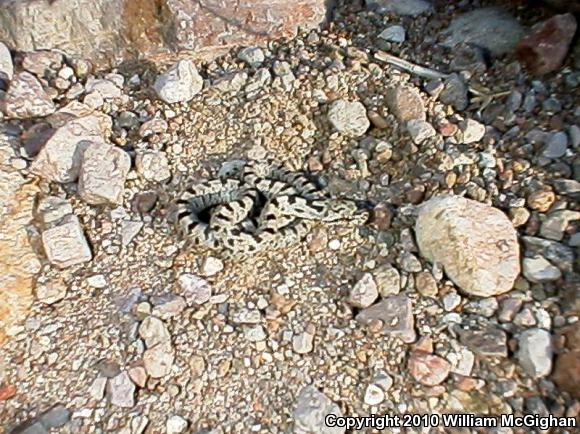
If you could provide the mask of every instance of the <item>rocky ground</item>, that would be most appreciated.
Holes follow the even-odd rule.
[[[11,53],[0,43],[0,76],[3,80],[0,146],[3,202],[0,270],[5,277],[0,298],[0,433],[283,433],[343,433],[344,429],[323,428],[323,414],[357,415],[419,413],[531,414],[577,417],[580,411],[578,261],[580,206],[579,50],[569,44],[576,27],[575,18],[540,7],[511,7],[500,13],[485,1],[464,1],[443,5],[418,0],[340,4],[329,27],[261,47],[236,50],[209,64],[131,65],[93,74],[89,63],[54,52]],[[214,176],[225,161],[268,157],[313,173],[333,196],[367,200],[375,205],[368,225],[321,224],[301,243],[286,251],[272,251],[243,262],[222,261],[217,253],[194,247],[179,237],[166,217],[171,201],[195,179]],[[430,70],[402,70],[390,64],[386,53]],[[544,53],[540,39],[553,38],[556,43]],[[494,432],[526,432],[530,429],[501,428]]]

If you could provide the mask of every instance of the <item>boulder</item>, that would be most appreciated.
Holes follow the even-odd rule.
[[[468,294],[485,297],[501,294],[511,290],[520,270],[520,252],[516,232],[507,216],[499,210],[472,200],[456,196],[441,196],[430,199],[421,206],[415,227],[416,237],[421,254],[431,262],[443,265],[446,273],[458,287]]]

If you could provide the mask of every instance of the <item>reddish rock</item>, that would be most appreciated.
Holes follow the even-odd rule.
[[[408,368],[412,376],[419,382],[427,386],[434,386],[440,384],[448,377],[450,369],[450,364],[444,359],[438,356],[419,351],[415,351],[411,353],[408,363]]]
[[[16,395],[17,389],[14,385],[1,385],[0,388],[0,401],[6,401]]]
[[[2,2],[0,10],[0,39],[13,49],[20,51],[31,51],[39,49],[60,49],[71,55],[89,59],[99,66],[118,63],[123,58],[137,57],[158,60],[168,60],[173,57],[204,58],[214,57],[235,46],[261,44],[269,40],[295,35],[298,27],[305,29],[316,27],[324,21],[328,12],[326,0],[298,0],[290,2],[279,0],[243,0],[232,2],[225,0],[145,0],[141,1],[123,0],[59,0],[58,6],[47,0],[30,0],[25,2],[15,1]]]
[[[568,52],[572,40],[577,28],[576,18],[572,14],[568,13],[567,14],[557,15],[532,27],[531,32],[520,40],[517,47],[516,52],[518,59],[528,67],[534,74],[544,74],[555,71],[561,67]]]
[[[552,377],[553,380],[560,389],[565,391],[577,398],[580,398],[580,351],[573,351],[560,354],[556,359]]]

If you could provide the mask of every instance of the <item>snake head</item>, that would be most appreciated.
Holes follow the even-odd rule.
[[[368,219],[370,214],[367,208],[362,206],[356,202],[349,200],[331,199],[326,201],[325,207],[326,207],[324,214],[323,220],[330,222],[343,220],[352,221],[363,225]]]

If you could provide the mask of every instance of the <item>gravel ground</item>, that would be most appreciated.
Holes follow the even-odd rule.
[[[157,78],[167,67],[127,68],[90,75],[80,61],[30,59],[15,67],[15,74],[25,68],[39,78],[48,95],[37,95],[33,110],[2,119],[3,136],[21,137],[9,165],[26,178],[39,174],[37,218],[29,233],[42,264],[35,288],[35,299],[25,321],[10,328],[0,356],[0,433],[21,432],[106,433],[226,433],[345,432],[324,430],[308,407],[304,388],[310,384],[325,395],[312,398],[321,407],[334,403],[343,415],[423,413],[533,414],[578,417],[578,383],[566,380],[578,374],[578,360],[565,355],[580,352],[577,260],[579,207],[578,54],[549,76],[534,77],[515,60],[513,48],[488,60],[469,45],[454,50],[437,45],[439,32],[456,16],[491,2],[457,2],[414,17],[379,11],[356,4],[340,5],[329,28],[270,43],[267,48],[235,51],[207,65],[180,65],[187,92],[170,80]],[[321,224],[301,243],[285,251],[272,251],[243,262],[222,261],[217,254],[182,241],[166,217],[170,204],[194,179],[215,176],[224,161],[267,157],[313,173],[332,195],[373,202],[373,220],[367,225]],[[501,210],[513,224],[521,247],[522,271],[510,292],[477,297],[459,286],[422,252],[414,236],[417,206],[443,193],[453,193]],[[83,162],[79,182],[60,182],[55,160],[42,161],[46,139],[32,129],[62,128],[63,107],[77,100],[113,120],[109,140],[123,154],[99,154],[96,159],[111,162],[111,170],[95,173]],[[399,70],[380,61],[382,51],[453,76],[439,80]],[[511,8],[524,27],[552,16],[544,9]],[[366,115],[347,103],[333,116],[332,105],[341,100],[362,103]],[[484,226],[474,226],[470,237],[498,237]],[[48,235],[65,223],[80,234]],[[75,157],[58,153],[60,161],[69,161],[68,177]],[[187,97],[189,101],[163,102],[160,98]],[[430,432],[426,429],[396,429],[392,432]],[[368,310],[379,296],[387,304]],[[505,428],[494,432],[526,432],[530,430]],[[85,108],[68,105],[68,111],[84,113]],[[125,171],[121,162],[128,155],[132,161]],[[58,243],[69,235],[75,242]],[[459,427],[452,432],[474,432]]]

